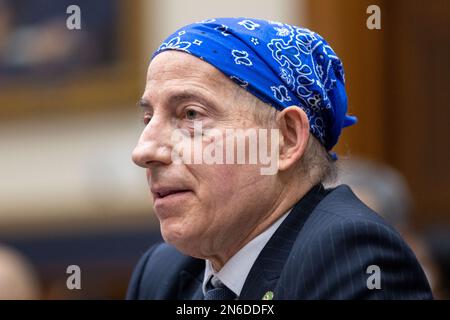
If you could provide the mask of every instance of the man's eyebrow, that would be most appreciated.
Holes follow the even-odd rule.
[[[185,101],[197,101],[213,109],[212,111],[217,111],[217,107],[215,103],[211,100],[201,94],[195,92],[185,91],[182,91],[171,94],[167,99],[166,104],[170,106],[178,104]],[[145,109],[153,109],[152,104],[148,100],[144,98],[140,98],[137,103],[138,106]]]
[[[184,91],[176,93],[169,97],[168,102],[170,104],[176,104],[185,101],[191,100],[195,100],[200,102],[206,105],[214,107],[214,103],[207,98],[202,95],[198,94],[194,92],[187,91]]]

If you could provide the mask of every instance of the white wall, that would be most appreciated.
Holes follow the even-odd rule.
[[[130,112],[122,113],[112,112],[86,117],[49,118],[37,121],[31,119],[19,122],[1,123],[0,129],[0,227],[10,224],[22,225],[40,223],[61,224],[75,222],[90,221],[95,224],[109,224],[116,216],[124,216],[147,212],[149,220],[152,212],[150,198],[143,169],[136,166],[131,159],[131,152],[137,141],[142,127],[136,107],[130,107]]]

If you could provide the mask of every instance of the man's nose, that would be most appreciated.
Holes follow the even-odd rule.
[[[171,163],[171,152],[172,148],[170,140],[170,129],[159,124],[150,122],[144,129],[135,148],[132,153],[132,160],[139,166],[145,168],[149,168],[153,165],[167,165]]]

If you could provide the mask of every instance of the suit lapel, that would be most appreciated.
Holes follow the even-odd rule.
[[[202,287],[205,265],[205,261],[200,259],[191,258],[192,260],[185,269],[181,270],[179,274],[178,289],[177,295],[176,299],[181,300],[203,300],[203,294]]]
[[[307,219],[318,203],[322,200],[326,193],[322,185],[314,186],[295,206],[271,238],[258,257],[248,275],[240,295],[239,299],[257,300],[261,300],[268,291],[274,292],[277,282],[294,243],[299,233]],[[275,291],[274,299],[278,298]]]

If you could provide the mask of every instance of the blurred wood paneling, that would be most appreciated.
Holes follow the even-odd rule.
[[[343,62],[346,75],[346,83],[349,105],[349,113],[358,115],[358,124],[345,130],[336,149],[340,155],[352,154],[356,153],[373,159],[382,160],[386,157],[386,132],[382,129],[385,122],[386,99],[385,94],[386,90],[385,75],[385,57],[384,52],[385,32],[378,30],[369,30],[366,26],[366,8],[372,4],[378,4],[383,12],[383,1],[349,0],[344,1],[328,0],[309,0],[310,20],[309,27],[324,37],[334,49]]]
[[[445,221],[450,222],[450,92],[450,2],[446,0],[420,1],[397,0],[387,3],[385,16],[388,23],[386,50],[390,56],[386,66],[389,71],[388,86],[389,120],[387,129],[389,133],[388,152],[388,161],[403,172],[410,183],[416,206],[415,221],[420,225]]]
[[[413,222],[419,227],[450,220],[450,169],[449,141],[450,133],[449,83],[450,75],[450,29],[448,25],[450,18],[450,2],[445,0],[424,1],[348,0],[343,1],[327,0],[309,0],[310,19],[309,27],[325,37],[343,61],[346,72],[346,83],[349,101],[349,111],[359,117],[359,123],[345,132],[337,149],[338,153],[356,155],[388,163],[404,174],[412,190],[415,207]],[[377,4],[381,9],[381,30],[370,30],[366,28],[367,6]]]

